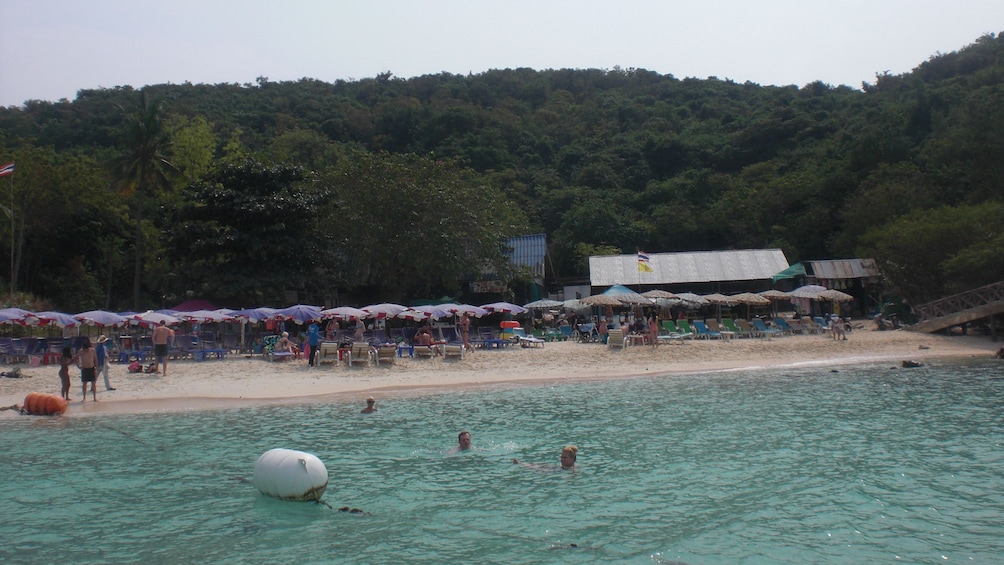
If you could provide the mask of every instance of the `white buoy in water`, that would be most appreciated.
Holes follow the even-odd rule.
[[[327,469],[318,457],[305,452],[281,448],[276,448],[261,454],[254,467],[253,484],[263,494],[284,500],[305,501],[319,501],[325,490],[328,482]]]

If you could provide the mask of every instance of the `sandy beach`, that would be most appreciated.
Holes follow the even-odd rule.
[[[694,340],[655,347],[635,346],[619,350],[596,344],[556,342],[533,348],[510,347],[500,350],[475,350],[459,360],[401,358],[389,366],[347,367],[336,363],[309,367],[305,361],[268,362],[259,356],[231,355],[226,360],[170,360],[167,376],[127,373],[125,365],[114,364],[110,368],[113,391],[105,391],[102,379],[98,378],[98,402],[82,402],[78,368],[71,369],[71,400],[66,416],[208,409],[265,403],[316,401],[336,397],[362,400],[370,395],[383,399],[437,389],[555,383],[576,380],[628,378],[640,376],[691,374],[730,370],[839,365],[867,362],[888,363],[890,367],[899,367],[903,361],[955,357],[990,357],[1002,346],[987,336],[952,336],[860,329],[850,333],[845,342],[818,335],[796,335],[770,339]],[[30,367],[21,364],[22,378],[0,378],[0,407],[21,404],[28,392],[59,393],[58,365]],[[14,410],[4,410],[0,418],[19,417]]]

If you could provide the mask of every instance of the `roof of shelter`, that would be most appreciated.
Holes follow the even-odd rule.
[[[873,259],[846,259],[840,260],[806,261],[815,277],[819,279],[844,279],[878,277],[882,275]]]
[[[546,254],[546,236],[543,234],[534,234],[510,238],[506,243],[510,249],[510,258],[514,265],[519,266],[528,266],[536,277],[544,277],[544,261]]]
[[[637,255],[592,256],[589,260],[590,270],[590,281],[593,286],[607,286],[617,284],[648,284],[652,285],[665,284],[760,280],[770,280],[773,275],[789,267],[789,263],[780,249],[764,249],[760,250],[739,250],[648,254],[650,272],[639,272]]]

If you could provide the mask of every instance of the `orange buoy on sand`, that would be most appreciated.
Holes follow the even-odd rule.
[[[67,401],[62,397],[52,394],[33,392],[28,394],[25,398],[22,409],[24,413],[34,415],[61,415],[67,410]]]

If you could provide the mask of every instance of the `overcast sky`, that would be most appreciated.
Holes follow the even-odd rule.
[[[804,85],[816,80],[856,88],[883,72],[906,73],[935,54],[957,51],[986,33],[1004,32],[1004,0],[555,0],[75,0],[0,0],[0,106],[20,105],[27,100],[74,99],[79,89],[171,83],[252,83],[261,75],[275,82],[309,77],[327,82],[373,77],[386,70],[401,78],[443,72],[466,74],[505,68],[643,68],[681,78],[714,76],[765,85]]]

